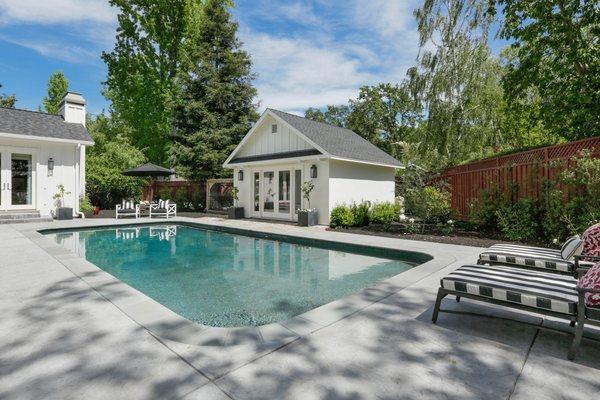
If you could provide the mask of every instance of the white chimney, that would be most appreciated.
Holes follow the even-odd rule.
[[[60,104],[59,113],[63,118],[65,122],[73,123],[77,123],[81,124],[85,126],[86,122],[86,110],[85,106],[86,102],[82,95],[78,93],[72,92],[67,92],[62,99]]]

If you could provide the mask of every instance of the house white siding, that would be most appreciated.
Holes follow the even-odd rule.
[[[65,206],[72,207],[77,212],[79,203],[78,198],[84,192],[85,172],[85,146],[69,143],[59,143],[36,140],[0,138],[0,147],[12,153],[21,153],[25,150],[33,154],[32,176],[34,189],[31,208],[39,211],[41,215],[51,215],[55,208],[55,202],[53,198],[59,184],[63,184],[69,194],[65,196]],[[48,173],[48,161],[51,157],[54,161],[54,169],[52,175]]]
[[[246,142],[237,155],[237,157],[243,157],[277,153],[312,149],[312,146],[294,132],[286,125],[267,115],[263,122],[256,129],[254,133]],[[277,133],[272,133],[272,125],[277,124]]]
[[[391,167],[378,166],[361,163],[336,160],[331,160],[329,164],[329,210],[333,209],[336,205],[358,203],[365,201],[378,202],[393,201],[395,196],[395,169]]]

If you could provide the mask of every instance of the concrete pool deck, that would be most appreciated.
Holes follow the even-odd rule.
[[[223,328],[195,329],[167,312],[163,313],[139,293],[36,232],[41,229],[126,224],[129,220],[98,219],[0,226],[0,305],[0,398],[36,399],[43,398],[83,398],[288,399],[346,399],[453,398],[460,399],[591,398],[600,391],[600,343],[584,339],[579,357],[572,363],[565,358],[571,337],[505,319],[441,313],[437,326],[429,321],[440,278],[458,266],[475,261],[479,248],[326,231],[321,228],[307,228],[242,220],[231,221],[214,218],[177,218],[169,221],[197,222],[281,234],[430,253],[434,259],[366,290],[318,308],[290,321],[269,328],[229,329]],[[565,323],[464,300],[459,305],[448,298],[443,307],[571,329]],[[588,330],[585,335],[598,338],[597,330]]]

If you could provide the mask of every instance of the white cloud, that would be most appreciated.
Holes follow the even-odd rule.
[[[15,44],[24,47],[32,49],[42,55],[69,62],[92,64],[98,59],[98,52],[78,46],[58,41],[35,40],[21,39],[17,39],[1,35],[0,36],[0,40]]]
[[[265,34],[251,34],[245,37],[246,48],[252,56],[255,71],[259,74],[257,81],[258,94],[262,109],[269,107],[295,111],[312,106],[320,107],[329,104],[340,104],[345,103],[356,94],[358,87],[367,82],[371,82],[376,77],[361,68],[361,62],[347,54],[342,47],[338,48],[334,46],[322,47],[308,40],[293,38],[280,38]]]
[[[353,17],[357,24],[362,27],[374,31],[385,38],[395,38],[404,33],[413,30],[414,20],[413,11],[418,5],[417,1],[413,0],[409,1],[403,0],[354,0],[352,10]]]
[[[112,23],[115,19],[115,13],[106,0],[0,0],[0,23],[4,24],[25,23],[48,24],[67,23],[87,21],[92,21],[102,23]]]

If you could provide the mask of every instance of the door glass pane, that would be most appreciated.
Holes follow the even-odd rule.
[[[254,174],[254,204],[254,211],[257,212],[260,210],[260,175],[257,171]]]
[[[296,214],[301,207],[302,196],[301,189],[302,180],[301,175],[302,171],[300,170],[295,170],[294,185],[294,209]]]
[[[289,170],[287,171],[279,171],[279,200],[278,209],[279,213],[290,213],[290,194],[291,178],[291,174]]]
[[[270,212],[270,213],[274,212],[274,205],[276,192],[275,191],[275,184],[274,179],[275,175],[273,171],[268,171],[263,173],[263,212]]]
[[[12,154],[12,163],[11,168],[12,172],[11,189],[11,195],[12,205],[28,205],[32,204],[32,156],[24,154]]]

